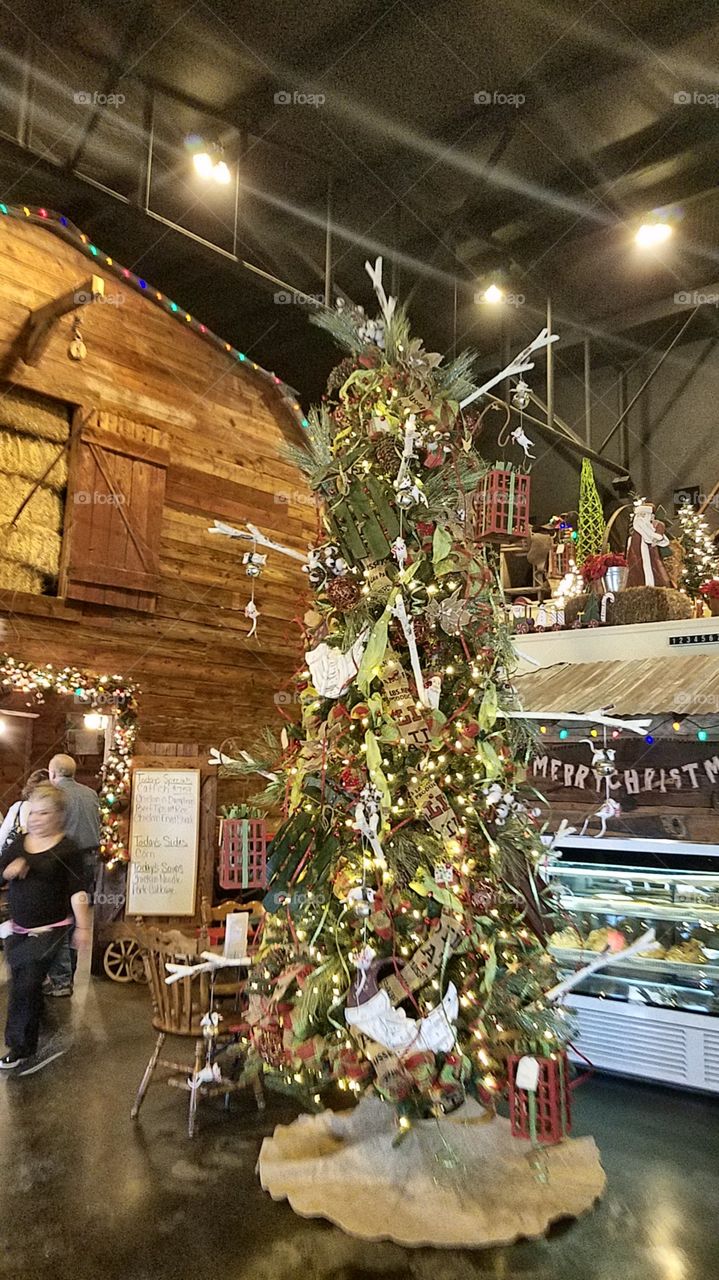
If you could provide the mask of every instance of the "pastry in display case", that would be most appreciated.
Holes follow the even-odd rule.
[[[556,915],[549,945],[564,978],[606,952],[611,962],[576,985],[568,1002],[576,1011],[578,1031],[575,1048],[601,1068],[719,1092],[719,847],[612,835],[604,838],[567,836],[549,850],[543,871],[555,894]],[[657,943],[622,959],[622,952],[653,928]]]

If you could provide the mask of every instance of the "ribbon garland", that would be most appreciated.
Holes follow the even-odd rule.
[[[419,702],[425,707],[429,707],[429,702],[420,663],[413,623],[409,619],[404,599],[400,591],[398,592],[392,611],[395,617],[399,620],[403,633],[408,645],[412,669],[415,680]]]

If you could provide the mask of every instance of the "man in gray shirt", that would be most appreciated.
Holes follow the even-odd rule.
[[[51,759],[49,765],[49,780],[62,791],[66,806],[65,835],[82,851],[86,882],[85,888],[90,895],[94,886],[97,854],[101,832],[99,803],[97,794],[94,790],[75,781],[76,761],[68,755],[58,754]],[[54,996],[72,996],[76,954],[67,942],[58,952],[49,970],[45,988],[46,994]]]

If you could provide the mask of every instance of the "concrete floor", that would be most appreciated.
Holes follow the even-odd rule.
[[[159,1085],[150,1090],[138,1123],[128,1117],[134,1093],[152,1045],[146,990],[96,980],[79,982],[74,1000],[50,1003],[58,1041],[71,1044],[66,1055],[27,1080],[0,1078],[0,1276],[17,1280],[251,1280],[561,1280],[712,1280],[717,1275],[716,1218],[719,1201],[719,1119],[715,1102],[701,1097],[596,1076],[576,1094],[575,1133],[594,1133],[608,1174],[608,1192],[597,1209],[578,1221],[556,1227],[547,1240],[480,1252],[418,1250],[354,1241],[323,1221],[305,1222],[261,1192],[254,1171],[261,1137],[295,1113],[288,1101],[270,1097],[267,1113],[259,1118],[250,1096],[238,1098],[230,1115],[202,1103],[200,1133],[191,1144],[185,1136],[185,1094]]]

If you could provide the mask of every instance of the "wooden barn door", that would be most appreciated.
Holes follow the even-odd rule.
[[[70,599],[146,612],[155,610],[158,586],[161,523],[169,456],[166,436],[155,429],[106,412],[79,409],[73,425],[63,544],[60,569],[59,594]]]

